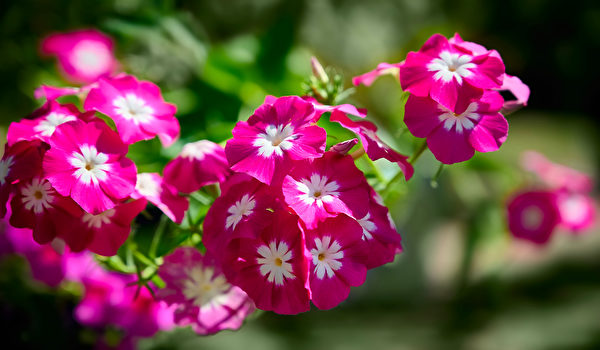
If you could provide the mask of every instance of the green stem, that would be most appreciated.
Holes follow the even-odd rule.
[[[422,154],[427,148],[427,144],[426,140],[422,140],[420,145],[418,147],[414,154],[409,158],[408,162],[412,164],[414,164]]]
[[[438,180],[444,168],[444,164],[442,163],[441,162],[433,178],[431,179],[430,184],[432,188],[437,188],[438,184]]]
[[[158,246],[159,243],[165,230],[167,223],[167,217],[166,215],[162,215],[160,219],[159,224],[152,239],[150,247],[149,254],[151,258],[156,258],[156,253]]]

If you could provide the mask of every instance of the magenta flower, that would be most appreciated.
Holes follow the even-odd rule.
[[[409,52],[404,64],[400,66],[400,81],[403,90],[408,91],[414,96],[423,97],[429,97],[448,109],[454,109],[460,95],[474,98],[481,95],[482,89],[498,89],[502,86],[504,71],[504,65],[499,55],[494,50],[481,53],[467,49],[454,42],[450,41],[440,34],[435,34],[426,42],[418,52]]]
[[[138,81],[133,75],[122,75],[109,79],[99,79],[97,87],[91,89],[84,103],[85,110],[95,110],[107,115],[113,119],[121,139],[128,145],[143,140],[148,140],[157,136],[165,147],[170,146],[179,137],[180,127],[179,123],[175,117],[176,106],[163,100],[159,87],[148,81]]]
[[[127,152],[127,146],[121,142],[117,134],[102,121],[86,123],[78,119],[64,124],[57,128],[49,140],[51,147],[44,157],[43,164],[44,175],[50,182],[57,192],[64,196],[69,196],[87,212],[95,215],[112,208],[123,199],[129,196],[134,191],[136,180],[136,168],[134,163],[125,156]]]
[[[158,297],[170,305],[175,305],[175,321],[179,326],[191,325],[195,332],[202,335],[213,334],[225,329],[239,329],[245,319],[255,308],[251,299],[239,288],[231,285],[227,280],[216,263],[215,259],[208,254],[203,256],[195,247],[179,247],[171,254],[165,257],[164,263],[159,269],[158,274],[165,282],[165,287],[158,292]]]
[[[310,293],[306,286],[309,261],[305,255],[304,238],[298,226],[298,217],[280,210],[272,213],[272,219],[269,225],[254,238],[239,238],[232,241],[227,248],[225,260],[228,268],[224,271],[231,282],[245,291],[253,300],[258,308],[282,314],[295,314],[308,311],[310,307],[309,303]]]
[[[246,173],[267,184],[279,181],[283,178],[292,165],[292,160],[299,160],[320,157],[325,150],[326,136],[325,130],[315,125],[315,110],[312,104],[295,96],[277,98],[272,104],[266,103],[259,107],[246,122],[238,122],[232,132],[234,137],[226,143],[225,152],[232,170]]]
[[[375,70],[374,70],[352,78],[352,84],[356,86],[363,84],[366,86],[370,86],[376,79],[383,75],[393,75],[399,79],[399,70],[404,61],[395,64],[391,64],[383,62],[378,65]]]
[[[398,165],[402,171],[407,181],[411,178],[414,172],[414,168],[408,161],[408,156],[402,155],[380,140],[377,134],[377,127],[372,123],[368,121],[353,121],[343,113],[341,113],[334,111],[331,116],[330,120],[336,122],[337,122],[345,128],[355,133],[360,139],[364,149],[367,155],[371,160],[375,160],[383,158]]]
[[[508,132],[508,124],[505,118],[498,112],[502,106],[503,100],[499,93],[487,90],[479,100],[470,100],[462,96],[457,100],[457,104],[450,109],[428,98],[423,98],[411,95],[406,103],[404,120],[409,130],[414,136],[427,138],[427,145],[436,158],[442,163],[451,164],[468,160],[474,155],[475,150],[482,152],[489,152],[497,150],[506,139]]]
[[[517,238],[528,240],[537,244],[545,244],[549,239],[553,231],[560,222],[560,215],[556,200],[556,193],[548,191],[530,191],[519,193],[512,198],[508,204],[507,208],[508,212],[508,223],[511,233]]]
[[[118,63],[114,56],[112,39],[106,35],[94,29],[87,29],[64,33],[53,34],[45,38],[41,44],[41,50],[43,54],[56,56],[60,67],[66,78],[74,82],[81,83],[90,83],[96,81],[98,78],[112,74],[117,69]]]
[[[164,173],[164,181],[170,185],[175,187],[179,192],[188,193],[194,192],[206,185],[224,181],[231,172],[223,148],[217,144],[206,140],[202,140],[193,143],[189,143],[184,146],[182,152],[165,166]]]
[[[284,179],[282,188],[285,201],[300,218],[309,229],[315,228],[318,222],[341,213],[356,217],[362,217],[367,213],[369,198],[368,185],[362,172],[357,169],[351,156],[342,156],[334,152],[326,152],[323,157],[311,160],[299,161]]]
[[[136,188],[131,197],[135,199],[140,198],[145,198],[156,206],[175,223],[181,224],[189,205],[189,201],[186,197],[180,196],[174,187],[166,183],[158,173],[141,173],[137,175]]]
[[[79,208],[70,211],[71,217],[67,222],[68,228],[64,229],[60,232],[60,237],[64,239],[71,249],[76,252],[87,249],[97,254],[105,256],[111,256],[116,254],[121,245],[125,242],[131,231],[131,224],[135,217],[145,208],[147,203],[146,199],[142,198],[122,204],[95,215],[84,211]]]
[[[350,292],[350,287],[362,285],[366,278],[367,269],[365,265],[366,254],[371,254],[362,239],[363,233],[362,227],[350,217],[341,214],[334,218],[329,218],[319,224],[315,230],[306,230],[306,248],[310,254],[309,284],[313,303],[320,309],[331,309],[347,298]]]
[[[14,122],[10,124],[7,134],[7,141],[10,146],[18,141],[39,139],[45,142],[47,142],[58,126],[67,122],[79,119],[86,121],[90,121],[94,118],[93,113],[80,113],[76,106],[70,104],[62,105],[55,101],[49,100],[46,104],[38,109],[27,119],[23,119],[18,122]]]

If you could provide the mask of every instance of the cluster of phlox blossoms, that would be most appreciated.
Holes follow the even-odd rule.
[[[568,167],[548,161],[543,155],[533,151],[528,151],[523,154],[522,160],[523,168],[535,174],[539,181],[536,185],[523,189],[512,195],[507,205],[508,225],[511,232],[515,237],[533,242],[540,245],[548,243],[553,233],[557,228],[561,228],[573,234],[579,234],[592,227],[595,221],[595,203],[590,194],[593,187],[593,181],[589,176]]]

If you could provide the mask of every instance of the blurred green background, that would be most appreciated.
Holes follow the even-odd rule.
[[[380,62],[398,62],[437,31],[449,37],[458,31],[464,38],[501,52],[509,74],[519,76],[532,90],[529,106],[508,117],[510,128],[509,139],[499,152],[476,156],[471,162],[445,168],[436,189],[429,184],[438,164],[428,151],[417,163],[416,176],[408,185],[400,184],[387,199],[402,236],[405,251],[394,263],[370,272],[365,286],[354,288],[348,301],[331,311],[314,311],[298,316],[280,316],[267,312],[250,321],[239,331],[198,338],[190,329],[181,329],[139,342],[142,349],[431,349],[600,349],[600,238],[597,227],[579,238],[558,231],[548,246],[541,248],[511,240],[504,223],[503,205],[510,192],[527,185],[532,179],[518,170],[519,154],[526,149],[536,149],[555,161],[595,175],[600,163],[600,118],[596,104],[600,77],[596,52],[600,52],[600,6],[598,1],[512,0],[499,1],[403,0],[349,1],[333,0],[295,1],[275,0],[147,1],[137,0],[91,1],[8,0],[0,2],[0,129],[3,136],[9,123],[28,115],[41,102],[33,100],[33,89],[41,84],[67,85],[57,73],[53,60],[40,58],[37,44],[50,32],[95,27],[116,39],[117,56],[125,71],[160,84],[167,100],[177,104],[182,131],[182,142],[164,151],[155,141],[131,149],[141,171],[157,170],[180,150],[182,143],[199,139],[226,140],[237,120],[247,118],[268,93],[277,96],[302,93],[301,84],[310,73],[309,60],[312,54],[344,76],[349,87],[351,77],[372,69]],[[0,266],[0,301],[6,311],[0,333],[11,345],[24,341],[32,348],[69,348],[78,346],[81,335],[78,325],[57,322],[73,307],[74,299],[33,286],[4,262]],[[383,77],[370,88],[359,87],[349,101],[369,110],[369,117],[379,125],[385,139],[402,152],[411,154],[415,141],[405,134],[401,118],[400,85],[391,77]],[[392,177],[394,169],[380,162],[384,176]]]

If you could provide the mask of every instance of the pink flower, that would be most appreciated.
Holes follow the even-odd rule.
[[[7,139],[9,146],[19,141],[39,139],[45,142],[47,142],[58,126],[67,122],[79,119],[86,121],[91,121],[94,117],[93,112],[81,113],[76,106],[70,104],[62,105],[55,101],[49,100],[46,104],[38,109],[27,119],[23,119],[18,122],[14,122],[10,124],[7,134]]]
[[[57,128],[49,140],[51,148],[46,154],[43,161],[43,169],[45,175],[57,192],[64,196],[69,196],[87,212],[95,215],[112,208],[123,199],[129,196],[134,191],[136,180],[136,168],[134,163],[125,156],[127,152],[127,146],[121,142],[117,134],[102,121],[86,123],[78,119],[64,124]]]
[[[366,250],[366,244],[362,241],[363,232],[362,228],[356,221],[349,217],[342,214],[334,218],[329,218],[319,224],[315,230],[306,230],[306,247],[311,257],[311,263],[309,273],[309,282],[313,303],[320,309],[331,309],[347,298],[350,292],[350,286],[358,286],[364,283],[366,276],[367,269],[365,265],[365,256],[372,253]]]
[[[566,191],[557,191],[557,201],[560,217],[560,225],[575,233],[582,231],[591,227],[595,221],[595,204],[592,198],[587,195],[579,193],[574,193]]]
[[[156,206],[175,223],[181,224],[189,205],[189,201],[186,197],[180,196],[174,187],[166,183],[158,173],[141,173],[137,175],[136,188],[131,197],[135,199],[140,198],[145,198]]]
[[[495,51],[475,52],[447,39],[439,34],[435,34],[426,42],[418,52],[409,52],[404,64],[400,66],[400,78],[402,89],[418,97],[429,97],[448,109],[453,109],[460,95],[475,98],[481,94],[481,89],[497,89],[501,87],[504,73],[504,65],[499,55]]]
[[[180,192],[187,193],[195,192],[205,185],[224,181],[231,172],[223,148],[217,144],[206,140],[202,140],[193,143],[189,143],[184,146],[182,152],[165,166],[164,173],[164,178],[165,182],[174,187]]]
[[[393,75],[399,79],[399,70],[404,61],[401,62],[394,64],[385,63],[385,62],[378,64],[377,68],[374,70],[358,76],[352,78],[352,84],[356,86],[363,84],[366,86],[370,86],[379,76],[384,75]]]
[[[527,151],[522,154],[521,163],[523,168],[536,174],[542,181],[545,185],[553,189],[563,189],[570,192],[587,193],[591,191],[593,187],[593,181],[589,176],[576,170],[560,164],[553,163],[540,153],[533,151]]]
[[[379,138],[377,134],[377,127],[369,121],[353,121],[344,114],[337,111],[334,111],[331,116],[330,120],[339,123],[345,128],[352,131],[358,136],[359,136],[364,149],[367,155],[371,160],[375,160],[383,158],[398,165],[404,174],[407,181],[411,178],[414,172],[413,166],[408,161],[408,157],[401,154],[392,149]]]
[[[442,163],[451,164],[468,160],[474,155],[475,150],[482,152],[489,152],[497,150],[506,139],[508,132],[508,124],[505,118],[498,112],[502,106],[503,100],[499,93],[487,90],[479,100],[472,100],[460,95],[455,106],[448,108],[428,98],[424,98],[411,95],[406,103],[404,120],[409,130],[414,136],[427,138],[427,144],[434,156]]]
[[[53,34],[47,37],[42,41],[41,48],[42,53],[48,55],[54,55],[57,57],[60,67],[67,79],[71,80],[78,83],[90,83],[96,81],[99,77],[110,75],[116,70],[118,63],[113,54],[113,43],[111,38],[104,34],[94,29],[88,29],[62,33]]]
[[[322,155],[325,148],[326,134],[324,129],[314,125],[316,114],[313,104],[295,96],[277,98],[272,104],[266,103],[259,107],[247,122],[238,122],[233,130],[233,139],[229,140],[225,148],[226,155],[232,170],[246,173],[267,184],[279,181],[283,178],[292,165],[292,160],[316,158]]]
[[[115,255],[120,247],[126,240],[131,230],[131,224],[135,217],[146,207],[147,202],[144,198],[118,205],[95,215],[84,211],[78,208],[69,212],[72,216],[67,222],[69,227],[60,231],[60,237],[64,239],[71,249],[76,252],[87,249],[97,254],[105,256],[110,256]]]
[[[148,81],[138,81],[133,75],[122,75],[109,79],[100,79],[97,87],[91,89],[84,103],[85,110],[95,110],[107,115],[113,119],[121,139],[128,145],[143,140],[148,140],[158,136],[164,146],[168,147],[179,137],[180,127],[179,123],[175,117],[176,106],[163,100],[159,87]]]
[[[310,293],[306,286],[309,260],[305,255],[304,238],[298,226],[298,217],[283,211],[271,213],[273,217],[270,224],[258,234],[256,238],[242,238],[234,239],[228,246],[225,259],[229,268],[224,270],[230,281],[245,291],[253,300],[258,308],[282,314],[295,314],[308,311],[310,307],[309,303]]]
[[[538,244],[545,244],[549,239],[553,231],[560,222],[560,214],[557,206],[555,193],[548,191],[529,191],[519,193],[510,200],[507,207],[508,213],[508,222],[509,228],[513,235],[517,238],[528,240]]]
[[[254,309],[254,302],[239,288],[231,285],[227,280],[216,263],[215,259],[208,254],[203,256],[198,250],[192,247],[180,247],[166,257],[158,272],[160,277],[165,281],[165,287],[158,292],[159,298],[171,305],[175,305],[175,321],[179,326],[191,325],[195,332],[202,335],[213,334],[225,329],[239,329],[245,319]]]
[[[351,156],[342,156],[334,152],[326,152],[322,158],[302,161],[298,161],[295,166],[284,179],[282,188],[285,201],[310,230],[316,227],[317,223],[329,217],[333,217],[340,213],[355,217],[362,217],[367,213],[369,198],[368,185],[362,172],[356,168]]]

